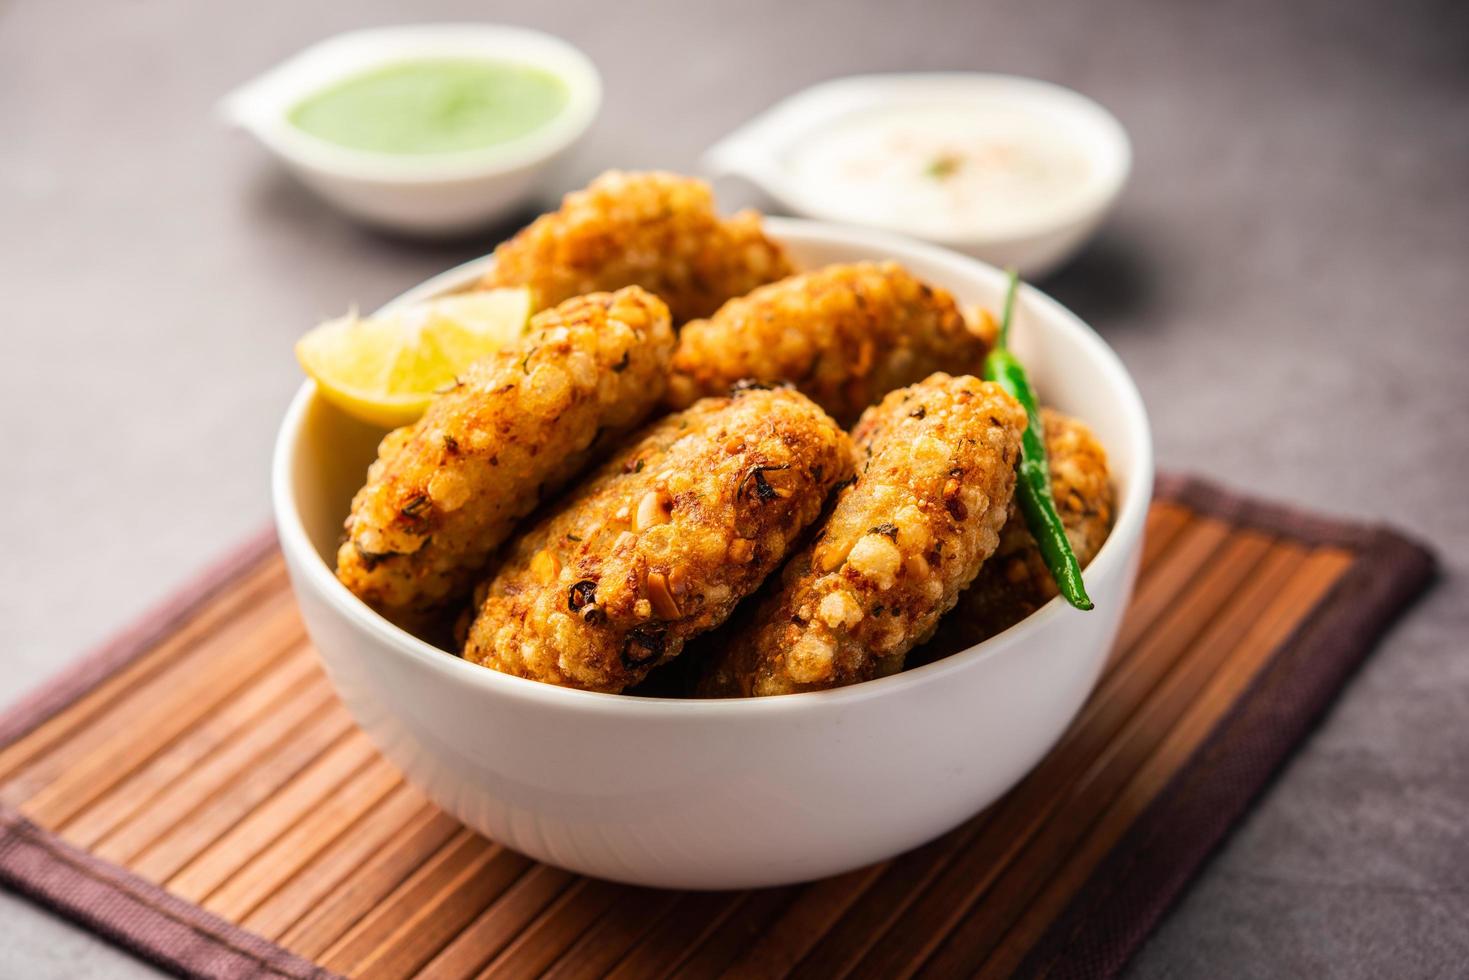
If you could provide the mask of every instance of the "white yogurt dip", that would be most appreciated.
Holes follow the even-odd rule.
[[[1060,120],[1023,107],[983,101],[891,105],[850,113],[814,130],[790,146],[785,162],[790,178],[812,210],[847,221],[892,229],[937,239],[999,236],[1066,219],[1096,196],[1098,174],[1089,157]]]
[[[857,76],[825,82],[783,100],[719,141],[704,156],[704,167],[715,176],[740,176],[760,186],[781,206],[806,217],[882,228],[935,242],[1036,279],[1059,266],[1087,242],[1118,198],[1131,168],[1131,146],[1121,124],[1099,104],[1071,90],[1033,79],[983,73],[923,73]]]

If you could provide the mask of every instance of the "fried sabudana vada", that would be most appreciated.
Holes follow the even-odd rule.
[[[547,683],[615,693],[640,681],[653,667],[676,658],[689,639],[720,624],[781,562],[802,530],[816,519],[832,487],[849,476],[854,462],[849,437],[817,406],[793,389],[747,389],[699,402],[650,426],[520,539],[481,596],[463,653],[466,660]]]
[[[354,497],[337,560],[337,576],[357,595],[399,625],[417,629],[427,616],[471,592],[491,554],[538,501],[588,465],[595,445],[613,446],[615,438],[640,424],[663,394],[673,337],[668,309],[661,299],[637,287],[574,298],[532,317],[522,340],[472,364],[452,388],[436,398],[420,421],[385,436],[364,487]]]
[[[938,370],[959,374],[977,373],[988,346],[979,334],[969,328],[949,292],[923,282],[895,262],[834,265],[787,278],[725,303],[712,317],[686,324],[680,332],[668,394],[671,405],[682,408],[701,396],[722,392],[741,379],[793,384],[844,425],[851,425],[863,411],[893,389],[920,381]]]
[[[660,296],[669,305],[675,324],[710,314],[727,300],[792,273],[783,249],[764,235],[759,214],[746,210],[724,219],[716,212],[711,188],[703,181],[668,173],[608,171],[597,178],[587,188],[566,195],[559,210],[542,216],[496,249],[494,266],[481,282],[481,287],[528,286],[541,305],[550,305],[583,293],[638,285]]]
[[[1019,404],[997,385],[968,376],[933,375],[919,384],[892,392],[864,414],[853,434],[859,462],[855,482],[840,492],[830,514],[812,542],[789,561],[775,586],[711,648],[697,689],[701,697],[727,697],[775,695],[847,685],[901,670],[908,650],[928,637],[995,548],[1013,492],[1026,414]]]
[[[920,654],[927,661],[963,650],[1006,629],[1033,613],[1059,592],[1018,507],[1013,502],[996,550]],[[1108,538],[1115,515],[1115,500],[1104,449],[1085,423],[1045,407],[1041,412],[1054,501],[1079,564],[1085,568]]]

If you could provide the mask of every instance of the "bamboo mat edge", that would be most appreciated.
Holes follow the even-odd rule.
[[[268,940],[179,897],[133,873],[70,844],[7,806],[0,805],[0,885],[47,908],[148,962],[181,976],[282,977],[292,980],[333,980],[334,974]],[[271,558],[279,548],[273,524],[256,531],[191,577],[179,588],[0,715],[0,750],[13,744],[90,693],[115,672],[155,646],[234,581]]]
[[[1357,553],[1348,571],[1272,655],[1266,665],[1072,899],[1064,913],[1051,924],[1017,971],[1017,976],[1065,980],[1091,980],[1119,973],[1210,857],[1218,850],[1308,735],[1324,717],[1337,695],[1386,633],[1435,581],[1440,571],[1435,552],[1409,536],[1381,525],[1357,524],[1236,495],[1198,477],[1160,477],[1156,495],[1202,513],[1219,513],[1222,505],[1236,510],[1227,517],[1239,523],[1317,543],[1343,544]],[[1160,848],[1169,854],[1169,860],[1142,861],[1143,856]]]
[[[1060,977],[1109,975],[1124,963],[1312,725],[1379,638],[1434,578],[1437,563],[1428,548],[1389,528],[1336,519],[1239,495],[1199,478],[1160,475],[1154,497],[1243,526],[1257,527],[1313,544],[1337,544],[1357,553],[1347,574],[1271,658],[1268,667],[1215,728],[1167,790],[1154,802],[1035,947],[1020,973]],[[291,952],[67,843],[8,808],[0,808],[0,882],[166,969],[188,975],[328,977],[333,975]],[[66,672],[0,716],[0,748],[10,745],[93,690],[99,682],[162,639],[233,580],[273,555],[277,543],[273,529],[265,529],[243,543],[103,646],[69,665]],[[1111,895],[1094,893],[1158,834],[1180,827],[1181,800],[1197,808],[1200,794],[1181,788],[1202,758],[1237,755],[1246,752],[1243,777],[1208,794],[1204,833],[1192,833],[1182,860],[1165,868],[1168,880],[1144,882],[1136,878]],[[1251,738],[1247,716],[1280,703],[1289,698],[1288,724],[1272,726],[1266,738]],[[1350,644],[1350,653],[1327,658],[1313,655],[1326,643]]]
[[[130,872],[71,845],[7,807],[0,807],[0,884],[62,916],[148,962],[182,976],[285,978],[292,980],[332,980],[335,975],[265,939],[176,896]]]

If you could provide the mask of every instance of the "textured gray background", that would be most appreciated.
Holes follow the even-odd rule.
[[[1449,576],[1364,668],[1324,725],[1131,966],[1133,977],[1265,976],[1421,977],[1463,975],[1469,958],[1469,634],[1466,359],[1469,354],[1469,27],[1464,4],[866,3],[473,4],[112,2],[89,4],[0,1],[0,412],[6,424],[0,605],[4,656],[0,700],[8,703],[187,578],[201,563],[267,519],[267,456],[276,422],[299,379],[289,345],[317,317],[376,303],[492,242],[424,248],[355,230],[284,180],[254,147],[211,116],[218,96],[257,71],[327,33],[366,24],[453,17],[528,23],[568,36],[600,64],[608,87],[603,117],[554,181],[563,189],[607,166],[689,168],[712,140],[777,98],[817,80],[867,69],[978,68],[1030,74],[1079,88],[1114,109],[1135,138],[1136,172],[1115,219],[1090,252],[1046,286],[1102,332],[1132,369],[1152,410],[1160,463],[1327,510],[1389,521],[1440,542]],[[126,957],[0,892],[0,977],[150,976]]]

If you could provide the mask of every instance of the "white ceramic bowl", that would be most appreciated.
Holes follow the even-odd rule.
[[[347,418],[304,384],[284,420],[274,455],[273,493],[280,540],[306,625],[334,684],[355,718],[414,785],[463,822],[515,850],[577,872],[655,887],[726,888],[774,885],[834,874],[896,855],[954,827],[1005,792],[1054,744],[1095,684],[1132,589],[1153,476],[1149,427],[1138,392],[1118,359],[1096,334],[1052,299],[1026,288],[1019,302],[1013,340],[1047,403],[1087,420],[1108,449],[1119,499],[1116,529],[1085,573],[1096,611],[1081,614],[1056,600],[1012,629],[969,650],[909,672],[837,690],[758,699],[709,701],[657,700],[563,689],[495,672],[437,650],[391,625],[350,594],[331,572],[342,521],[382,432]],[[1005,283],[999,271],[959,255],[892,236],[795,220],[767,219],[767,227],[803,268],[839,261],[892,258],[966,302],[999,306]],[[406,302],[464,287],[484,273],[485,259],[432,279],[395,302]]]
[[[1013,222],[993,232],[919,236],[1001,267],[1016,267],[1025,278],[1038,279],[1070,259],[1093,235],[1115,203],[1131,170],[1131,146],[1125,130],[1115,117],[1096,102],[1072,90],[1048,82],[1010,75],[966,72],[940,72],[852,76],[821,83],[785,99],[737,129],[707,151],[702,166],[714,176],[734,175],[753,182],[791,212],[824,221],[851,222],[853,217],[829,200],[823,189],[801,181],[791,166],[792,155],[807,137],[845,119],[879,110],[919,110],[936,105],[993,108],[1009,113],[1021,113],[1058,134],[1086,161],[1091,175],[1071,206]],[[919,230],[894,224],[889,230],[917,235]]]
[[[220,105],[226,118],[250,132],[307,186],[342,211],[368,224],[414,235],[439,236],[469,232],[511,212],[533,195],[545,167],[578,139],[593,121],[601,102],[601,80],[591,61],[572,45],[550,35],[524,28],[471,24],[427,24],[377,28],[346,33],[314,45],[231,93]],[[317,138],[291,124],[287,116],[300,100],[346,77],[384,65],[420,58],[487,58],[531,65],[551,72],[567,84],[567,104],[552,121],[521,138],[481,150],[419,156],[373,153],[351,149]]]

